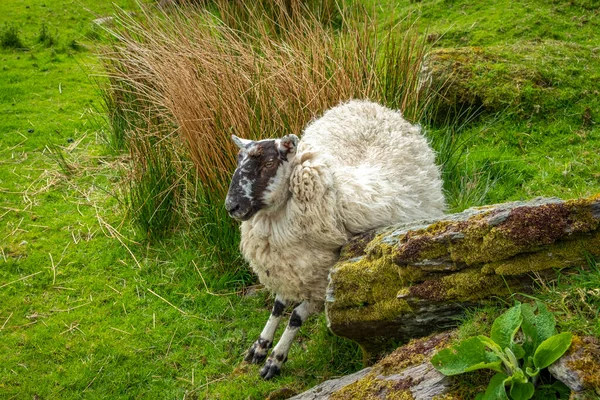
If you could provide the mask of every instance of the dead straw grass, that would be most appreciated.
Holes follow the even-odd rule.
[[[117,40],[102,55],[110,82],[106,92],[114,130],[124,137],[132,158],[131,183],[148,173],[147,163],[160,153],[163,163],[155,173],[170,177],[165,189],[176,192],[168,212],[178,212],[189,219],[191,213],[213,213],[211,221],[227,230],[226,216],[220,205],[226,194],[230,176],[234,168],[236,151],[230,139],[231,134],[250,139],[277,137],[290,133],[300,134],[307,123],[328,108],[353,98],[368,98],[403,111],[406,117],[418,121],[432,97],[419,88],[419,74],[428,47],[409,22],[383,29],[364,12],[329,5],[316,11],[298,1],[229,2],[224,0],[198,5],[154,10],[143,8],[137,16],[119,12],[112,35]]]

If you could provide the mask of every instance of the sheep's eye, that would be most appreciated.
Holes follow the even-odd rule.
[[[269,168],[273,166],[274,162],[272,161],[270,161],[264,164],[265,169],[266,168]]]

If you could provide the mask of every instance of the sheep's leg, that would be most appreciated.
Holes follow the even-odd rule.
[[[293,340],[299,329],[309,316],[319,311],[323,307],[323,302],[315,301],[305,300],[293,310],[288,325],[281,338],[273,350],[266,363],[260,371],[260,375],[265,379],[270,379],[280,373],[280,370],[284,362],[287,361],[287,356]]]
[[[256,342],[250,347],[244,360],[245,361],[257,364],[262,362],[266,357],[269,348],[272,346],[274,335],[280,322],[282,315],[287,303],[281,296],[277,295],[275,301],[271,314],[264,328]]]

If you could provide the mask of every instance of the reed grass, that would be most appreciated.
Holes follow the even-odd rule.
[[[158,9],[142,7],[137,15],[118,13],[115,28],[110,32],[115,40],[102,54],[110,82],[104,96],[113,130],[113,143],[129,148],[132,156],[129,197],[134,216],[149,237],[156,238],[170,231],[182,221],[191,222],[201,229],[207,245],[218,254],[218,259],[232,261],[231,254],[237,254],[237,226],[228,218],[222,205],[235,164],[236,149],[230,139],[231,134],[250,139],[277,137],[290,133],[300,134],[307,123],[328,108],[353,98],[370,99],[402,111],[409,121],[419,121],[435,96],[435,91],[423,87],[420,74],[428,46],[411,21],[383,29],[365,11],[326,2],[318,9],[310,2],[272,0],[257,2],[200,1],[184,7],[173,5]],[[175,161],[177,173],[167,171]],[[157,190],[140,189],[138,185],[149,186]],[[178,217],[160,216],[164,213],[175,213]]]

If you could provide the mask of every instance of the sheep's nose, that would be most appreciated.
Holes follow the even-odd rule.
[[[229,215],[233,216],[235,212],[239,210],[240,208],[240,204],[231,200],[230,198],[227,198],[225,203],[225,207]]]
[[[235,204],[230,207],[227,208],[229,215],[233,216],[237,210],[238,211],[240,208],[241,207],[237,204]]]

